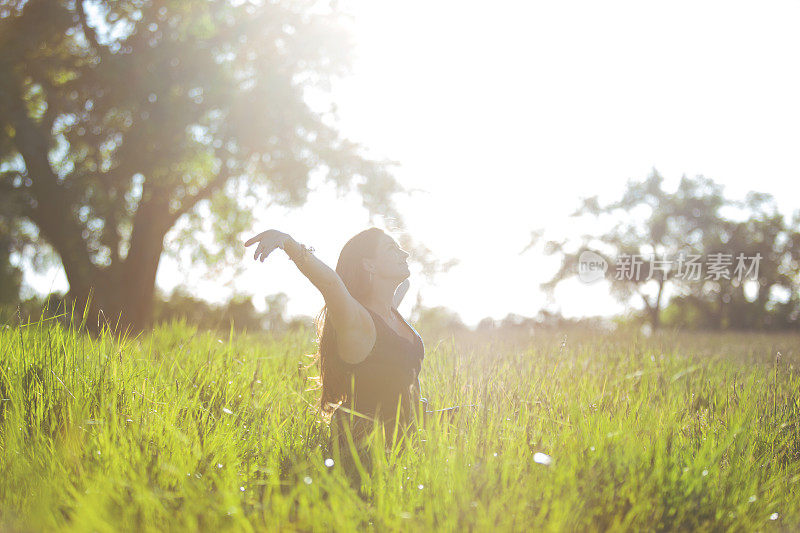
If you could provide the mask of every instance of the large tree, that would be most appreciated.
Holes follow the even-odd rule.
[[[596,196],[584,199],[572,216],[614,221],[608,230],[584,235],[579,239],[567,238],[545,242],[544,252],[561,256],[560,269],[541,286],[550,296],[561,282],[578,274],[583,252],[591,252],[603,258],[608,266],[605,276],[613,296],[624,303],[640,300],[644,317],[654,330],[660,327],[670,291],[673,295],[669,316],[671,325],[717,329],[736,328],[796,327],[799,323],[800,301],[800,211],[790,223],[778,212],[772,196],[751,191],[743,202],[725,198],[721,185],[705,177],[683,178],[675,191],[664,190],[662,176],[654,170],[645,180],[630,180],[621,199],[603,205]],[[543,235],[543,230],[536,230],[524,251],[535,245]],[[738,254],[743,256],[744,275],[736,275]],[[718,257],[718,273],[709,272],[708,267]],[[697,276],[690,272],[692,261],[697,266]],[[752,287],[752,295],[746,295],[746,286]]]
[[[121,313],[123,323],[139,329],[148,323],[154,294],[155,279],[167,232],[178,224],[184,228],[182,244],[192,248],[197,259],[220,260],[236,247],[238,235],[252,224],[251,206],[270,203],[296,207],[305,203],[311,177],[334,182],[340,194],[356,188],[369,212],[403,221],[391,200],[393,194],[405,191],[390,174],[389,163],[367,159],[360,146],[341,137],[334,124],[332,107],[309,106],[309,101],[323,101],[332,79],[349,71],[349,43],[338,13],[317,2],[163,1],[0,0],[0,191],[15,207],[14,216],[28,222],[29,237],[50,245],[61,261],[74,299],[82,303],[93,293],[92,315],[102,311],[113,325]],[[212,243],[197,240],[196,232],[209,213],[214,216]]]

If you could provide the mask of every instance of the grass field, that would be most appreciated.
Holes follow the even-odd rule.
[[[7,530],[351,530],[355,529],[396,530],[791,530],[800,528],[800,439],[797,365],[800,336],[665,334],[648,337],[575,331],[538,332],[531,338],[504,338],[487,334],[435,342],[427,338],[421,385],[434,408],[476,403],[481,407],[460,413],[453,423],[430,424],[387,453],[375,446],[370,474],[348,476],[326,442],[330,431],[315,418],[309,371],[298,369],[316,349],[311,331],[274,338],[267,335],[231,335],[224,338],[176,322],[134,339],[93,338],[50,322],[0,329],[0,529]]]

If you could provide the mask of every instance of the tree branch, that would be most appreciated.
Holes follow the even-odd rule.
[[[76,4],[76,10],[79,17],[82,29],[85,36],[90,45],[94,48],[96,53],[101,56],[105,55],[97,39],[96,31],[89,26],[86,14],[85,1],[81,0],[78,6]]]
[[[32,181],[31,192],[36,201],[36,207],[31,210],[29,218],[37,225],[44,236],[57,251],[61,257],[70,284],[77,278],[82,278],[92,275],[89,271],[93,266],[81,233],[81,229],[70,211],[69,199],[64,188],[60,185],[48,159],[50,141],[27,113],[23,99],[18,89],[20,82],[17,77],[8,76],[3,79],[0,88],[0,98],[4,99],[3,105],[8,111],[8,117],[15,130],[14,143],[24,162],[26,172]]]
[[[230,173],[226,168],[211,180],[196,194],[185,199],[181,202],[181,206],[176,210],[170,214],[170,226],[176,222],[181,216],[193,209],[198,202],[209,197],[223,186],[231,177]]]

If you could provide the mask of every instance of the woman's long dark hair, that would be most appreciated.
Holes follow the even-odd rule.
[[[341,402],[348,399],[349,387],[346,371],[338,355],[335,337],[335,331],[327,316],[327,304],[317,316],[315,322],[318,338],[318,350],[314,358],[319,371],[318,382],[322,392],[318,409],[326,416],[330,416]],[[379,228],[373,227],[356,234],[342,248],[335,270],[352,296],[361,303],[365,302],[370,290],[369,277],[362,264],[362,258],[374,258],[381,236],[386,233]]]

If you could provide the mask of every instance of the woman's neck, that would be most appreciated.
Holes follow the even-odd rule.
[[[372,310],[381,316],[390,320],[394,318],[392,305],[394,293],[397,287],[392,284],[376,280],[372,287],[372,291],[366,299],[365,304]]]

